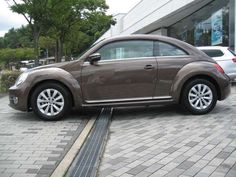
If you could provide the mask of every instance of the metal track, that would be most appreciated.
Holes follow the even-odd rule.
[[[96,174],[99,163],[99,161],[107,135],[110,119],[112,115],[112,109],[110,108],[103,108],[99,116],[96,121],[94,126],[90,134],[90,135],[83,146],[81,150],[75,159],[71,166],[66,175],[68,177],[94,177]]]

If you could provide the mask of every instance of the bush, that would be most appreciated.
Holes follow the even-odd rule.
[[[18,71],[13,71],[5,70],[1,72],[0,83],[0,88],[1,92],[7,92],[11,86],[13,86],[16,80],[20,74],[20,72]]]

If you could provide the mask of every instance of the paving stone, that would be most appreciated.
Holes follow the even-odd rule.
[[[197,145],[198,143],[199,142],[192,141],[184,145],[186,146],[193,147]]]
[[[32,169],[28,168],[26,172],[27,173],[33,174],[37,174],[39,170],[40,169]]]
[[[236,170],[231,169],[226,175],[225,177],[236,177]]]
[[[152,173],[162,168],[164,165],[158,164],[159,163],[154,163],[154,164],[144,170],[144,171]]]
[[[235,117],[236,113],[236,109],[232,108],[236,106],[236,86],[232,86],[232,93],[229,98],[221,102],[218,102],[216,108],[210,113],[206,115],[198,116],[189,115],[181,112],[178,108],[169,106],[152,106],[148,108],[120,108],[116,109],[110,128],[111,133],[105,149],[104,154],[99,171],[104,169],[104,167],[111,169],[116,163],[116,158],[126,158],[123,162],[127,163],[121,165],[120,169],[129,168],[118,175],[134,175],[136,172],[132,174],[126,172],[130,170],[142,166],[148,167],[135,175],[141,177],[150,176],[155,177],[168,175],[184,177],[201,176],[210,176],[214,177],[223,176],[233,177],[236,170],[236,121]],[[106,175],[114,176],[112,171]],[[113,160],[105,160],[109,158]]]
[[[177,168],[173,170],[166,174],[165,177],[174,177],[179,176],[186,170],[181,169],[177,169]]]
[[[60,162],[66,152],[76,139],[87,122],[90,114],[79,116],[73,113],[63,120],[52,122],[45,122],[40,120],[32,113],[26,113],[17,111],[12,109],[8,106],[9,99],[8,96],[0,98],[0,172],[0,176],[25,177],[45,176],[49,177],[50,173],[41,173],[46,170],[51,172],[55,169],[56,165]],[[53,168],[45,168],[45,166],[49,166]],[[63,133],[67,133],[62,136],[59,135]]]
[[[150,176],[151,177],[160,177],[165,176],[168,172],[163,170],[159,170],[157,171]]]
[[[164,150],[163,152],[166,153],[172,153],[178,150],[180,148],[171,147],[169,148]]]
[[[196,177],[207,177],[211,175],[207,173],[200,172],[201,173],[197,173],[197,175],[194,176]]]
[[[150,147],[146,146],[142,146],[140,147],[133,150],[133,151],[137,152],[141,152],[147,149],[148,148]]]
[[[220,152],[216,157],[216,158],[225,159],[228,157],[229,157],[230,153],[226,152]]]
[[[190,176],[194,176],[202,169],[198,167],[193,166],[187,170],[183,173],[183,175]]]
[[[105,177],[114,172],[115,170],[110,168],[106,168],[108,169],[105,169],[99,172],[98,175],[98,176],[103,177]]]
[[[137,177],[148,177],[153,173],[150,173],[145,171],[141,171],[141,172],[134,176]]]
[[[176,168],[181,169],[187,170],[188,169],[194,165],[194,162],[188,161],[184,161],[184,162],[177,166]]]
[[[126,172],[127,173],[132,175],[136,175],[147,168],[147,166],[139,165],[140,166],[135,166],[137,167],[133,168]]]
[[[116,176],[120,176],[130,170],[130,168],[124,167],[121,168],[111,173],[111,175]]]

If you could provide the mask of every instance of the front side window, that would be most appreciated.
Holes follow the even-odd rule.
[[[133,58],[152,57],[153,55],[153,41],[141,40],[134,40],[130,41],[123,41],[115,42],[105,45],[96,52],[101,54],[101,60],[123,59]]]
[[[174,45],[168,43],[162,42],[158,42],[158,56],[177,56],[188,55],[185,51]]]

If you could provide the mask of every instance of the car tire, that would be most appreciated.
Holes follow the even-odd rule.
[[[203,79],[194,79],[186,84],[183,90],[182,94],[182,98],[181,103],[183,108],[189,112],[195,115],[202,115],[208,113],[213,110],[215,106],[218,99],[217,92],[215,86],[210,81]]]
[[[49,121],[53,121],[58,120],[62,118],[68,113],[71,108],[71,96],[68,90],[63,86],[59,84],[55,83],[46,83],[38,86],[37,86],[32,95],[31,99],[31,103],[32,109],[37,116],[43,120]]]

